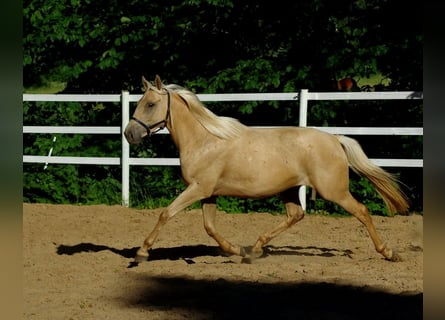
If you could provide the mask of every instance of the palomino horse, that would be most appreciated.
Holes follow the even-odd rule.
[[[266,243],[302,219],[304,212],[299,201],[298,192],[300,186],[307,185],[315,189],[323,198],[337,203],[365,225],[377,251],[387,259],[393,261],[401,260],[400,256],[383,243],[377,233],[367,208],[349,193],[349,167],[358,173],[368,178],[382,197],[391,213],[408,211],[408,204],[395,179],[392,175],[370,162],[356,141],[348,137],[329,134],[315,129],[294,127],[280,128],[250,128],[231,118],[217,116],[204,106],[193,92],[176,85],[163,85],[160,79],[157,75],[153,85],[143,78],[145,93],[139,102],[132,118],[125,129],[125,136],[129,143],[138,145],[145,136],[150,135],[163,128],[167,127],[175,144],[179,150],[182,174],[187,187],[160,215],[157,223],[138,251],[135,259],[136,263],[146,260],[148,256],[148,251],[153,245],[162,227],[177,213],[197,201],[201,201],[205,230],[219,245],[227,253],[246,257],[245,249],[226,240],[216,229],[214,223],[217,196],[233,196],[253,198],[265,197],[280,194],[285,205],[287,218],[270,231],[259,236],[250,253],[252,257],[260,256]]]

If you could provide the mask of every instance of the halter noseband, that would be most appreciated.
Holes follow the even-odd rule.
[[[150,125],[146,125],[145,123],[133,116],[130,118],[135,121],[139,124],[144,127],[149,135],[150,136],[161,130],[165,128],[167,123],[170,116],[170,95],[169,91],[166,89],[167,99],[167,108],[166,115],[164,120],[161,120],[155,123]],[[152,129],[156,127],[161,124],[163,124],[155,130],[153,132]]]

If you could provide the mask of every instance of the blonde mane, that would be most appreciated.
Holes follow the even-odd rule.
[[[246,128],[246,126],[242,124],[236,119],[228,117],[217,116],[204,105],[194,93],[178,85],[172,84],[165,86],[165,88],[176,93],[186,101],[187,106],[196,119],[207,131],[216,136],[223,139],[228,139],[238,137]]]

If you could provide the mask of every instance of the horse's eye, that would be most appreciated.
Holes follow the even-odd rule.
[[[154,106],[156,104],[152,103],[148,103],[147,106],[150,108]]]

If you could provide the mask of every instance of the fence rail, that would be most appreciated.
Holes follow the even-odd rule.
[[[23,126],[23,134],[36,133],[97,134],[112,134],[121,135],[122,145],[122,152],[121,157],[91,157],[45,156],[23,155],[23,163],[83,164],[100,165],[122,165],[122,205],[129,206],[129,170],[131,165],[179,166],[179,158],[131,158],[128,143],[123,134],[123,130],[126,126],[130,118],[130,103],[138,101],[142,95],[131,95],[125,90],[121,94],[104,94],[100,95],[80,94],[75,95],[63,94],[23,94],[23,101],[45,102],[49,101],[58,102],[120,102],[122,109],[122,127],[88,126]],[[216,102],[233,101],[299,101],[299,126],[307,128],[307,120],[308,100],[394,100],[423,99],[423,92],[410,91],[392,92],[309,92],[306,88],[299,92],[287,93],[243,93],[221,94],[197,94],[198,98],[204,102],[212,101]],[[423,135],[423,127],[339,127],[312,127],[334,134],[363,135]],[[423,167],[423,159],[371,159],[376,165],[391,167]],[[305,188],[300,188],[300,198],[305,208]],[[162,129],[159,134],[168,134],[168,129]]]

